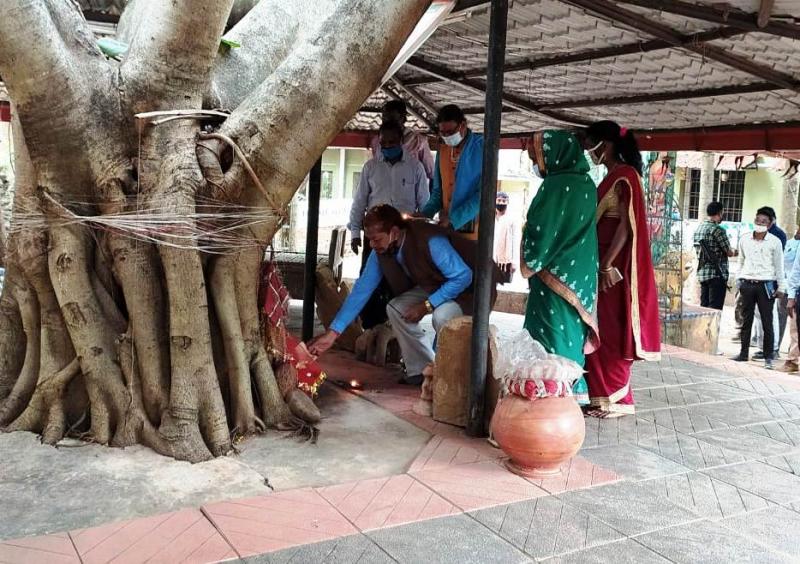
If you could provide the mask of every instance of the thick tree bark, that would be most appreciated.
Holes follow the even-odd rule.
[[[0,71],[14,101],[17,183],[14,216],[8,244],[8,280],[0,301],[0,428],[38,432],[46,443],[55,444],[84,418],[92,441],[120,446],[141,443],[181,460],[200,461],[229,452],[232,433],[244,435],[299,425],[298,416],[314,425],[319,418],[292,394],[281,394],[261,333],[257,299],[262,252],[280,224],[285,206],[329,140],[373,90],[430,0],[319,0],[312,2],[260,1],[225,36],[242,44],[241,49],[220,49],[220,39],[232,13],[233,0],[134,0],[120,22],[120,35],[130,46],[121,64],[104,59],[87,25],[71,0],[7,0],[0,24]],[[232,113],[212,136],[200,134],[203,107],[227,107]]]

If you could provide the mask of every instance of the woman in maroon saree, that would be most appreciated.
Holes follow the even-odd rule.
[[[632,363],[636,360],[660,360],[660,325],[657,294],[647,225],[645,198],[641,182],[642,161],[634,135],[612,121],[601,121],[590,126],[586,132],[586,146],[594,163],[607,165],[608,173],[598,188],[597,228],[600,261],[597,311],[600,341],[599,349],[585,358],[590,399],[589,416],[604,418],[633,414],[635,410],[630,381]]]

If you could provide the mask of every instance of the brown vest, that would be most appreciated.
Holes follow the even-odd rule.
[[[406,229],[402,252],[408,275],[393,255],[377,255],[382,272],[394,295],[398,296],[418,286],[430,294],[436,291],[446,280],[433,261],[428,243],[431,238],[438,235],[446,237],[456,251],[473,272],[473,283],[454,300],[459,304],[466,315],[471,315],[473,310],[474,277],[476,276],[475,266],[477,255],[477,241],[469,240],[457,233],[420,220],[410,220]],[[493,308],[497,296],[496,285],[498,278],[498,270],[492,261],[493,277],[491,304]]]

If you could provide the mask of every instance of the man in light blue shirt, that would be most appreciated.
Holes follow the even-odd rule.
[[[348,227],[351,233],[351,249],[357,255],[362,242],[361,231],[366,210],[381,204],[389,204],[403,213],[411,215],[422,209],[429,197],[428,178],[422,164],[402,146],[403,132],[402,126],[395,122],[385,121],[381,126],[379,135],[380,149],[374,158],[368,161],[364,166],[351,209]],[[386,307],[390,293],[385,283],[380,283],[360,312],[361,321],[363,329],[371,329],[387,321]],[[362,273],[366,265],[371,249],[366,245],[362,259]]]
[[[800,229],[799,227],[793,238],[788,240],[784,252],[784,259],[785,271],[788,277],[788,294],[787,313],[789,317],[788,323],[790,332],[790,342],[788,356],[786,361],[780,369],[782,372],[793,373],[798,372],[798,360],[800,357],[800,349],[798,346],[798,318],[795,312],[798,288],[800,288],[800,260],[797,260],[800,249]]]
[[[308,345],[312,354],[319,355],[327,351],[362,309],[383,278],[387,280],[395,297],[388,304],[387,313],[400,346],[406,368],[404,383],[418,385],[422,382],[422,370],[435,359],[431,341],[418,323],[427,315],[432,313],[434,330],[438,332],[450,319],[471,312],[472,302],[471,288],[473,276],[472,268],[467,262],[475,258],[475,243],[424,221],[404,219],[399,211],[386,204],[370,209],[364,220],[365,233],[373,250],[360,277],[327,332]]]
[[[363,219],[367,210],[381,204],[388,204],[405,214],[412,215],[421,210],[429,198],[428,179],[423,166],[415,157],[404,150],[402,143],[403,130],[400,125],[394,122],[384,122],[380,129],[380,137],[381,151],[364,165],[351,209],[348,227],[351,233],[351,245],[353,252],[357,254],[362,243],[361,234]]]

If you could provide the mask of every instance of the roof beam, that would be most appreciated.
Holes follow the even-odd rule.
[[[481,7],[485,5],[487,6],[492,2],[485,0],[458,0],[455,6],[452,11],[452,13],[456,13]]]
[[[729,7],[720,8],[713,5],[702,5],[681,0],[617,0],[617,4],[628,4],[692,18],[709,22],[737,27],[746,31],[755,31],[795,39],[800,39],[800,26],[784,22],[770,21],[763,27],[759,27],[759,15],[749,13]]]
[[[485,82],[477,79],[462,79],[455,73],[446,68],[412,56],[406,64],[414,68],[438,78],[442,81],[450,82],[467,90],[485,96]],[[545,118],[562,122],[569,125],[588,125],[586,121],[557,112],[547,110],[541,111],[538,105],[518,96],[504,92],[502,98],[504,105],[510,107],[539,119]]]
[[[757,26],[762,29],[766,27],[769,23],[770,18],[772,10],[774,6],[774,0],[761,0],[761,2],[757,18]]]
[[[700,45],[686,44],[682,42],[683,35],[664,25],[652,21],[638,13],[627,10],[606,0],[561,0],[564,2],[578,7],[589,13],[606,20],[621,24],[653,36],[659,39],[669,42],[673,45],[698,54],[705,58],[710,59],[790,90],[796,91],[800,90],[800,83],[793,76],[783,73],[740,56],[732,54],[721,48],[707,44]]]
[[[634,43],[544,57],[531,58],[506,64],[504,68],[505,72],[515,72],[601,59],[674,48],[672,43],[658,39],[646,41],[639,41]],[[747,32],[737,28],[727,27],[721,27],[716,29],[689,35],[682,35],[684,44],[699,44],[704,42],[733,37]],[[463,78],[479,78],[486,75],[486,69],[482,67],[465,70],[458,75]],[[407,80],[406,84],[410,86],[438,82],[435,77],[426,76]]]
[[[435,128],[435,118],[436,112],[431,110],[429,105],[426,103],[421,104],[416,98],[412,98],[412,101],[423,106],[421,111],[416,108],[412,104],[408,104],[398,92],[395,91],[396,86],[392,89],[391,82],[388,83],[381,88],[383,92],[387,94],[390,98],[406,102],[406,107],[408,112],[417,119],[426,125],[432,132]]]
[[[745,85],[728,85],[720,87],[645,94],[638,95],[600,98],[595,97],[577,100],[569,100],[543,104],[542,109],[586,108],[591,107],[627,105],[645,103],[701,98],[719,96],[762,92],[776,90],[782,88],[771,83],[759,82]]]

